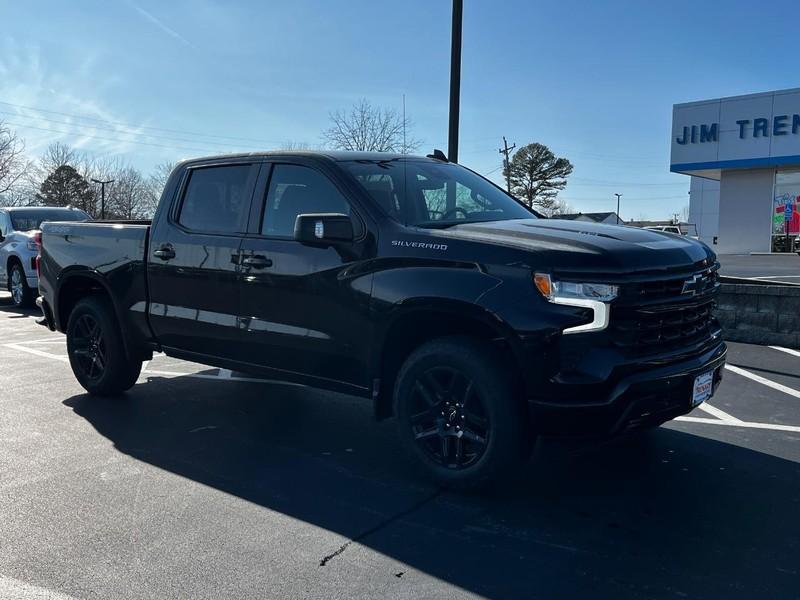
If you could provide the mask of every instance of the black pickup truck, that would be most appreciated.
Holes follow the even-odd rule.
[[[510,472],[524,461],[537,434],[606,435],[651,427],[688,412],[712,395],[720,380],[727,349],[712,311],[719,286],[716,256],[706,245],[686,237],[634,228],[541,218],[483,177],[436,154],[426,157],[371,153],[318,152],[229,155],[184,161],[171,174],[152,222],[47,223],[43,227],[39,302],[49,327],[65,333],[73,373],[86,390],[99,396],[119,394],[135,384],[142,365],[155,351],[196,362],[371,398],[377,418],[396,417],[400,442],[439,483],[456,488],[475,487]]]

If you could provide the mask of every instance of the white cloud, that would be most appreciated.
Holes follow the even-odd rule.
[[[113,76],[97,79],[95,70],[97,56],[88,51],[78,65],[67,73],[49,67],[43,59],[39,46],[30,43],[22,44],[11,38],[6,38],[0,45],[0,119],[8,123],[26,142],[27,151],[31,154],[38,154],[51,143],[60,142],[101,155],[116,155],[128,153],[137,146],[133,142],[139,139],[143,132],[142,127],[123,124],[124,119],[106,107],[102,101],[104,91],[121,83],[121,78]]]

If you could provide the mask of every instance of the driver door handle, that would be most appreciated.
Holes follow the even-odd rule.
[[[158,258],[165,261],[175,258],[176,254],[174,249],[170,244],[165,244],[155,250],[153,254]]]
[[[247,256],[242,258],[241,262],[242,266],[257,269],[261,269],[271,267],[273,263],[272,261],[264,256],[260,255],[255,255],[251,256]]]

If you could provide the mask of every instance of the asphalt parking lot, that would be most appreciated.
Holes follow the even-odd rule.
[[[784,254],[736,255],[719,255],[721,267],[720,272],[723,276],[759,279],[766,282],[795,284],[800,285],[800,256],[792,253]]]
[[[0,598],[105,598],[517,598],[800,598],[800,353],[731,343],[726,377],[713,400],[684,418],[645,435],[603,444],[542,440],[517,485],[474,497],[441,491],[418,480],[413,465],[399,453],[392,422],[373,423],[369,404],[355,398],[245,378],[231,373],[158,356],[147,365],[138,385],[123,398],[109,402],[85,396],[66,364],[64,337],[36,325],[33,311],[16,311],[0,294]]]

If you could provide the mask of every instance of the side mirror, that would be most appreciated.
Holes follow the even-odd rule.
[[[348,215],[336,213],[322,213],[318,214],[299,214],[295,220],[294,239],[300,242],[310,244],[323,244],[335,242],[352,242],[354,238],[354,232],[351,219]]]

